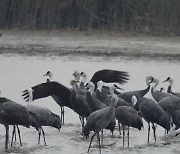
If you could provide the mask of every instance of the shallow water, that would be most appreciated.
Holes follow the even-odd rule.
[[[78,53],[74,54],[70,53],[58,54],[56,53],[42,54],[35,52],[32,54],[22,54],[18,51],[14,53],[10,52],[3,52],[0,56],[0,66],[1,78],[0,88],[2,92],[1,95],[9,98],[21,104],[26,105],[21,96],[22,91],[29,87],[30,87],[45,81],[43,75],[50,69],[54,74],[54,80],[55,80],[69,87],[70,87],[69,81],[72,79],[72,74],[74,70],[85,71],[88,75],[88,79],[90,79],[94,72],[104,68],[109,69],[115,69],[129,72],[130,80],[125,84],[120,86],[126,91],[142,89],[146,87],[145,80],[146,76],[151,75],[157,77],[160,81],[158,88],[162,87],[167,88],[167,84],[161,82],[169,76],[173,76],[175,83],[173,89],[175,91],[180,91],[180,87],[178,85],[180,72],[179,71],[179,57],[171,58],[175,55],[171,55],[170,58],[162,54],[157,56],[127,55],[123,55],[119,54],[115,55],[112,54],[108,56],[102,53],[93,55],[92,53],[87,55]],[[38,135],[34,128],[28,129],[20,126],[23,146],[20,148],[18,140],[9,150],[10,153],[32,153],[38,154],[45,153],[49,154],[56,153],[65,153],[82,154],[87,152],[90,139],[84,139],[81,135],[81,125],[77,115],[71,110],[65,107],[65,123],[60,132],[54,128],[46,127],[44,128],[46,135],[47,146],[44,146],[43,139],[39,146],[37,143]],[[169,137],[165,138],[163,129],[159,127],[157,129],[157,142],[154,142],[153,135],[151,133],[150,143],[147,143],[147,126],[145,121],[145,129],[140,131],[130,128],[130,147],[127,149],[127,138],[125,143],[125,147],[122,146],[122,138],[116,128],[113,137],[109,131],[104,131],[104,143],[102,147],[102,154],[111,153],[115,154],[122,153],[131,153],[135,154],[144,153],[164,153],[162,154],[176,153],[180,152],[179,144],[180,138],[179,136],[173,138]],[[34,101],[33,103],[40,106],[47,107],[57,114],[60,114],[60,108],[50,97]],[[0,153],[5,153],[4,149],[5,133],[4,126],[0,125]],[[94,154],[99,153],[96,140],[94,140],[90,153]],[[151,97],[149,93],[146,97]]]

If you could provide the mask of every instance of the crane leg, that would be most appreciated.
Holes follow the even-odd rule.
[[[40,144],[40,142],[41,130],[43,128],[40,128],[38,132],[39,136],[38,140],[38,144]]]
[[[129,125],[128,128],[128,134],[127,132],[128,140],[128,148],[129,146]]]
[[[99,147],[99,151],[101,154],[101,147],[100,138],[99,131],[97,131],[97,138]]]
[[[18,126],[19,125],[16,125],[18,132],[20,144],[21,147],[22,145],[20,133],[20,130]]]
[[[149,142],[150,130],[150,123],[148,123],[148,142]]]
[[[61,109],[61,123],[64,124],[64,107],[60,107]]]
[[[16,130],[15,125],[13,125],[12,137],[11,141],[11,145],[12,147],[14,137],[16,133],[15,134]]]
[[[156,130],[156,126],[155,128],[154,124],[153,122],[152,127],[154,135],[155,143],[156,141],[156,132],[155,134]]]
[[[88,151],[88,154],[91,146],[92,141],[94,137],[97,133],[96,131],[91,138],[90,143],[88,149],[87,153]]]
[[[43,133],[44,143],[46,147],[45,133],[42,127],[42,135]]]
[[[118,123],[119,135],[121,135],[121,127],[119,121]]]
[[[122,128],[123,126],[123,147],[124,147],[125,135],[125,129],[123,124]]]
[[[103,145],[103,128],[101,131],[101,141],[102,139],[101,145]]]
[[[5,149],[8,150],[9,137],[9,126],[7,125],[5,126],[6,130],[6,134],[5,137],[6,135],[5,145]]]

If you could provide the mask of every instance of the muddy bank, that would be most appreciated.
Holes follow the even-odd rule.
[[[30,54],[34,52],[43,53],[52,53],[69,54],[73,53],[82,54],[98,54],[117,55],[119,54],[124,55],[128,54],[135,55],[133,54],[150,55],[157,55],[161,54],[170,55],[180,55],[180,37],[164,37],[156,36],[130,35],[126,33],[122,34],[117,33],[113,32],[91,31],[87,31],[85,32],[72,30],[66,31],[25,31],[11,30],[9,31],[5,30],[1,30],[0,33],[2,34],[0,37],[0,52],[3,53],[11,52],[28,53]]]

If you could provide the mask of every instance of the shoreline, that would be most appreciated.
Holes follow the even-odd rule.
[[[21,51],[22,53],[27,51],[36,52],[46,53],[51,51],[52,52],[72,53],[72,52],[81,54],[90,53],[95,53],[99,54],[103,53],[108,54],[112,53],[117,54],[160,54],[166,54],[164,55],[174,54],[172,55],[180,54],[180,37],[174,36],[160,36],[140,35],[142,34],[136,35],[131,35],[127,33],[119,33],[103,31],[89,31],[67,30],[62,30],[56,31],[58,30],[44,31],[45,30],[37,31],[11,30],[0,30],[1,35],[0,38],[0,53],[13,52],[17,50]]]

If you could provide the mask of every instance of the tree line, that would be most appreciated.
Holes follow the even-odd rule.
[[[159,34],[171,34],[180,35],[180,0],[0,0],[0,29],[9,29],[14,28],[39,30],[40,29],[48,29],[75,28],[82,30],[93,29],[101,29],[117,31],[124,31],[141,32]]]

